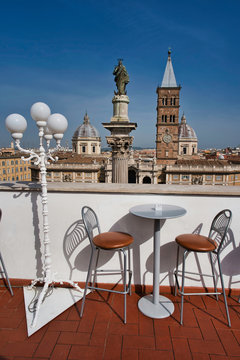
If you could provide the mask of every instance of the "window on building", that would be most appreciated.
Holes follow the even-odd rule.
[[[143,184],[151,184],[151,178],[149,176],[145,176],[143,179]]]
[[[82,147],[82,152],[85,153],[86,151],[86,146],[84,144]]]
[[[162,121],[163,123],[167,123],[167,115],[162,115]]]
[[[13,175],[12,180],[13,181],[15,181],[15,177]]]
[[[175,97],[171,97],[171,99],[170,104],[174,106],[176,105],[176,98]]]
[[[12,165],[14,165],[14,161],[12,159],[11,164]]]
[[[169,154],[167,150],[165,153],[166,158],[167,156],[168,158],[168,154]]]
[[[187,147],[183,147],[183,150],[182,151],[185,156],[187,153]]]
[[[3,174],[6,174],[6,170],[4,168],[3,170]]]
[[[18,164],[18,160],[16,160],[15,163]]]
[[[7,166],[11,165],[10,164],[9,160],[8,162],[7,160]]]
[[[96,147],[94,145],[92,148],[92,152],[95,153],[96,149]]]
[[[173,175],[173,180],[176,180],[174,181],[179,180],[179,175]]]
[[[222,181],[223,180],[223,176],[221,175],[216,175],[215,179],[217,180],[215,181]]]
[[[170,115],[170,122],[173,123],[175,122],[175,115]]]
[[[5,166],[5,161],[2,161],[2,166]]]
[[[182,175],[182,180],[186,181],[190,179],[190,176],[188,175]]]
[[[163,98],[162,99],[162,105],[166,106],[167,104],[167,98],[165,97]]]
[[[212,175],[206,175],[206,179],[207,181],[211,181],[212,179]]]

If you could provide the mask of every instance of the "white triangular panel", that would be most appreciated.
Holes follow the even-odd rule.
[[[83,293],[76,290],[72,288],[65,288],[57,287],[49,288],[46,297],[41,305],[36,324],[33,328],[32,324],[35,314],[35,309],[37,300],[40,293],[43,288],[41,287],[37,287],[30,289],[27,287],[23,287],[24,295],[26,318],[27,324],[28,336],[30,336],[56,317],[73,305],[75,303],[82,299]]]

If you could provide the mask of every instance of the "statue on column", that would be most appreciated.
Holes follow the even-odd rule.
[[[129,76],[127,71],[125,67],[122,63],[122,59],[119,59],[118,61],[118,65],[114,67],[113,75],[115,76],[114,80],[116,83],[117,88],[118,92],[114,91],[115,95],[126,95],[126,86],[129,82]]]

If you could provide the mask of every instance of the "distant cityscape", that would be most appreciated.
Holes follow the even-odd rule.
[[[187,120],[183,111],[179,121],[180,97],[181,87],[177,84],[173,68],[170,49],[161,85],[156,89],[157,97],[157,116],[156,126],[155,147],[146,149],[134,146],[134,139],[130,133],[137,128],[137,123],[131,123],[128,117],[128,106],[130,101],[125,89],[129,80],[127,71],[121,60],[114,70],[115,74],[115,80],[118,92],[116,92],[112,100],[113,106],[113,115],[109,122],[101,124],[111,133],[106,138],[109,147],[101,148],[101,139],[98,130],[93,126],[87,113],[84,116],[83,123],[78,126],[72,137],[72,147],[67,146],[62,148],[57,154],[59,161],[49,163],[47,170],[47,182],[111,183],[164,184],[205,185],[225,185],[240,186],[240,144],[233,148],[229,147],[222,149],[198,149],[198,140],[197,135]],[[0,180],[5,182],[20,181],[40,181],[40,169],[30,161],[23,161],[21,152],[14,150],[13,144],[8,148],[0,148]]]

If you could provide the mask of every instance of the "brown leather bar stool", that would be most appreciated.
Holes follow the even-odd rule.
[[[105,291],[116,293],[124,295],[124,323],[126,323],[126,296],[128,293],[131,294],[131,284],[132,272],[130,268],[130,254],[129,247],[133,242],[133,237],[127,233],[117,232],[107,232],[101,233],[99,224],[97,216],[93,210],[89,207],[86,206],[82,208],[82,217],[83,221],[91,246],[91,253],[88,270],[82,303],[80,315],[82,317],[84,308],[87,289]],[[111,251],[118,251],[123,254],[123,269],[117,270],[97,270],[97,266],[100,250]],[[98,272],[105,273],[109,272],[109,274],[121,274],[123,279],[123,284],[124,288],[123,291],[112,290],[101,288],[95,286],[95,282],[96,276]],[[90,280],[92,273],[92,264],[95,251],[97,256],[93,276],[93,281],[92,285],[89,285]],[[128,258],[128,267],[127,264],[127,256]],[[128,275],[128,284],[127,281],[127,273]]]
[[[175,240],[178,245],[177,256],[177,261],[175,275],[176,280],[175,289],[175,295],[176,297],[177,289],[181,297],[181,311],[180,320],[181,326],[183,323],[183,304],[185,295],[216,295],[218,301],[218,295],[223,294],[229,328],[231,325],[224,285],[221,267],[220,257],[220,253],[226,239],[227,232],[229,227],[232,215],[231,211],[229,209],[225,209],[218,213],[214,218],[211,225],[210,231],[208,236],[204,236],[197,234],[184,234],[177,236]],[[198,293],[184,293],[185,269],[185,261],[187,256],[190,252],[201,253],[205,253],[209,254],[210,262],[211,264],[212,274],[214,285],[214,292]],[[222,288],[222,292],[217,291],[215,274],[214,270],[213,261],[213,254],[217,255],[216,256],[219,269],[219,274]],[[178,277],[179,248],[184,248],[182,266],[182,282],[181,291],[179,286]],[[201,276],[205,276],[202,273]]]

